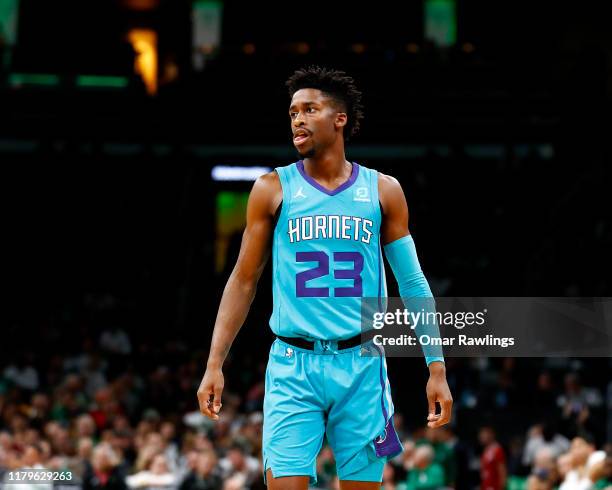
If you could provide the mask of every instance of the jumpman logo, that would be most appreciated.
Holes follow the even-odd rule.
[[[303,188],[304,187],[300,186],[297,192],[294,194],[293,199],[304,198],[308,197],[303,193]]]

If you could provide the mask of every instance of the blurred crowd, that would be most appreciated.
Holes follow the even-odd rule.
[[[598,450],[590,435],[578,436],[570,441],[559,433],[549,433],[545,424],[536,424],[530,429],[526,442],[519,455],[520,461],[513,461],[514,455],[510,453],[497,441],[495,428],[487,425],[482,426],[478,434],[480,453],[478,458],[465,458],[466,447],[452,433],[450,429],[426,429],[422,439],[409,439],[404,442],[405,452],[386,466],[384,476],[384,490],[446,489],[479,488],[483,490],[571,490],[612,489],[612,445],[608,444],[602,449]],[[467,469],[461,464],[479,469],[479,481],[472,484],[459,483],[458,473]]]
[[[33,352],[21,353],[0,371],[0,472],[7,488],[11,488],[7,471],[25,468],[44,468],[69,474],[71,482],[85,489],[104,488],[109,489],[132,488],[230,489],[257,488],[263,485],[260,459],[262,415],[257,405],[249,413],[239,412],[244,399],[226,392],[221,420],[213,424],[197,412],[196,392],[202,373],[202,364],[193,356],[177,363],[173,358],[187,352],[184,345],[166,345],[147,354],[149,346],[141,343],[135,350],[128,335],[121,328],[102,331],[97,339],[86,337],[77,355],[50,355],[43,364],[35,363]],[[139,357],[138,370],[128,361],[132,355]],[[15,488],[26,489],[22,483]]]
[[[251,359],[228,359],[222,412],[219,421],[212,423],[198,412],[196,393],[203,371],[205,352],[194,352],[193,347],[179,341],[133,340],[123,328],[115,327],[84,331],[69,342],[58,329],[46,328],[39,338],[39,347],[5,352],[0,360],[0,479],[6,488],[27,489],[28,485],[11,483],[9,472],[29,467],[70,473],[72,488],[93,489],[160,488],[187,490],[230,490],[266,488],[262,476],[261,451],[264,353]],[[533,417],[526,434],[522,429],[528,420],[493,419],[491,424],[470,411],[490,402],[502,415],[523,413],[506,401],[515,399],[504,380],[504,369],[516,369],[516,361],[504,361],[495,375],[491,402],[479,391],[470,391],[458,376],[468,367],[449,363],[449,379],[456,398],[453,425],[435,430],[415,425],[409,410],[398,393],[394,423],[406,450],[385,466],[384,490],[446,489],[582,490],[612,488],[612,447],[606,443],[606,418],[592,417],[610,401],[603,389],[584,386],[578,374],[567,371],[561,389],[546,391],[552,384],[550,372],[544,371],[536,378],[539,389],[531,402]],[[317,460],[318,488],[339,488],[332,450],[325,444]],[[36,483],[28,488],[52,488],[48,483]]]

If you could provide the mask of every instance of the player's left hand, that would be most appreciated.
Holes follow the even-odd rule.
[[[426,388],[429,410],[427,427],[436,428],[447,424],[451,418],[453,400],[446,378],[445,363],[435,361],[429,365],[430,375]],[[436,401],[441,405],[441,413],[436,415]]]

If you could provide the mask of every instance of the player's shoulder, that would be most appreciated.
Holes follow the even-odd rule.
[[[293,161],[293,162],[278,166],[272,171],[277,172],[281,171],[280,172],[289,170],[294,167],[297,167],[300,162],[299,160],[297,161]]]
[[[379,200],[382,206],[383,210],[387,210],[392,209],[398,206],[401,207],[406,205],[406,197],[400,183],[399,183],[398,179],[390,175],[379,172],[378,187]]]
[[[261,175],[257,178],[253,187],[252,193],[266,195],[270,197],[277,193],[282,191],[279,174],[274,170]]]
[[[255,184],[261,187],[273,187],[280,184],[280,180],[278,172],[276,170],[272,170],[272,171],[265,173],[261,175],[256,179]]]
[[[360,163],[359,164],[359,169],[360,173],[366,172],[372,176],[372,177],[377,179],[379,190],[381,187],[381,185],[385,187],[390,186],[400,186],[399,181],[394,177],[386,174],[376,169],[368,167]]]
[[[266,185],[274,187],[281,188],[281,175],[285,178],[291,178],[294,171],[297,172],[297,170],[293,170],[297,167],[298,162],[295,162],[275,167],[273,170],[260,176],[258,179],[262,185]]]
[[[279,176],[275,170],[261,175],[255,181],[251,194],[251,198],[254,202],[259,203],[264,206],[268,210],[272,212],[277,208],[282,198],[282,189]]]
[[[397,191],[402,189],[398,179],[390,175],[382,173],[383,172],[378,172],[378,183],[379,191]]]

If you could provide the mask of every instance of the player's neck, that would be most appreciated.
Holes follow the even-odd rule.
[[[313,178],[328,181],[332,181],[346,176],[347,169],[350,176],[350,162],[347,161],[343,149],[339,152],[326,152],[323,154],[303,159],[304,167],[307,173]]]

